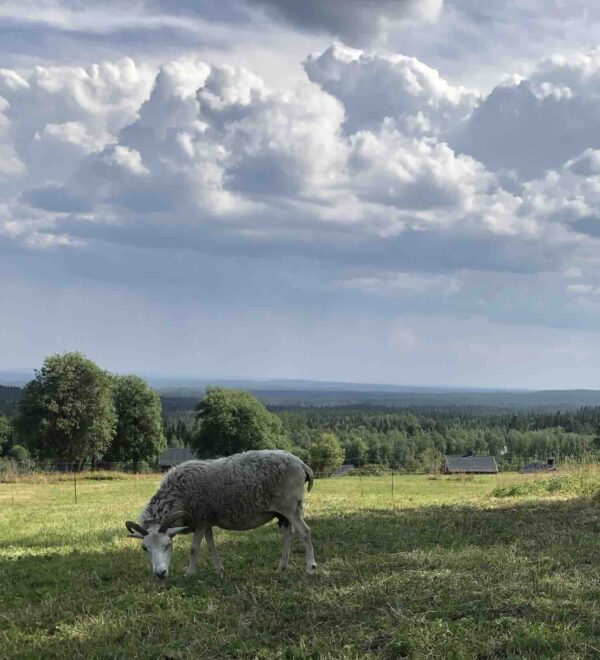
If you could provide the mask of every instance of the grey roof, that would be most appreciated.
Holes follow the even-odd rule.
[[[444,468],[447,473],[497,473],[498,469],[494,456],[445,456],[445,461]]]
[[[188,447],[184,447],[182,448],[169,448],[159,456],[158,463],[160,467],[170,467],[195,458],[194,451]]]
[[[352,464],[344,464],[338,468],[333,474],[332,476],[343,476],[347,474],[354,469],[355,466]]]
[[[545,462],[536,462],[523,466],[520,471],[522,473],[532,473],[539,472],[554,471],[556,470],[555,466]]]

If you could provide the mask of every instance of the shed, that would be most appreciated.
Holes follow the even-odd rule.
[[[356,467],[352,464],[343,464],[334,472],[332,476],[345,476],[350,472]]]
[[[159,456],[158,463],[159,467],[163,470],[166,470],[174,466],[189,460],[195,459],[196,457],[194,452],[190,447],[176,448],[172,447],[169,448]]]
[[[494,474],[498,473],[498,469],[494,456],[453,456],[447,455],[444,460],[443,471],[446,474],[461,474],[465,473],[478,474]]]
[[[554,459],[548,459],[547,462],[540,461],[528,464],[524,466],[520,469],[520,473],[535,473],[555,471],[556,469],[554,462]]]

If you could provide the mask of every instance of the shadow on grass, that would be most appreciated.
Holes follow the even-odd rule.
[[[115,657],[136,651],[138,657],[158,657],[157,648],[168,657],[185,657],[191,647],[198,657],[253,657],[264,648],[263,658],[293,650],[336,657],[363,657],[370,654],[391,657],[443,653],[449,645],[467,656],[494,657],[529,654],[552,657],[575,649],[582,657],[600,647],[597,602],[600,595],[598,548],[600,525],[597,500],[582,498],[565,501],[514,502],[496,510],[453,505],[391,511],[369,510],[310,519],[319,570],[313,578],[303,575],[302,547],[296,538],[289,572],[283,576],[275,575],[281,541],[275,525],[240,534],[219,532],[216,541],[227,573],[224,580],[215,577],[203,547],[198,575],[189,581],[182,576],[191,537],[177,539],[172,578],[161,584],[151,578],[147,559],[133,539],[130,546],[115,548],[113,541],[121,531],[120,525],[97,534],[98,551],[88,547],[60,554],[49,547],[46,555],[0,560],[0,580],[5,594],[0,629],[15,646],[34,643],[50,656],[54,651],[87,657]],[[104,645],[108,649],[105,656],[96,651]]]

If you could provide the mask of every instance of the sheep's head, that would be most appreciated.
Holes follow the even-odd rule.
[[[189,527],[185,526],[173,526],[176,522],[181,520],[183,514],[179,512],[161,524],[149,525],[147,529],[132,521],[126,521],[125,524],[129,532],[130,537],[142,540],[142,549],[148,554],[153,574],[160,579],[164,579],[168,576],[172,553],[172,540],[175,535],[182,533],[186,533],[190,531]]]

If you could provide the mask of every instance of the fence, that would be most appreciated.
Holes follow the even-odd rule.
[[[73,464],[35,461],[29,460],[19,464],[13,462],[9,469],[0,470],[0,505],[17,505],[25,500],[40,498],[56,504],[77,504],[83,495],[86,500],[107,487],[110,482],[120,482],[128,479],[127,494],[132,496],[147,497],[153,493],[161,476],[157,470],[137,472],[122,463],[102,463],[93,470],[78,471]],[[398,491],[398,480],[410,473],[404,470],[378,464],[362,464],[357,460],[354,465],[347,463],[333,473],[329,466],[312,466],[317,479],[350,479],[356,482],[356,487],[350,491],[363,497],[376,493],[394,499]],[[564,458],[555,466],[558,470],[583,464],[597,463],[597,456]],[[513,457],[503,463],[518,469],[529,463],[545,463],[544,459],[533,457]],[[429,471],[430,477],[444,479],[440,466]],[[473,478],[463,474],[456,478]]]

